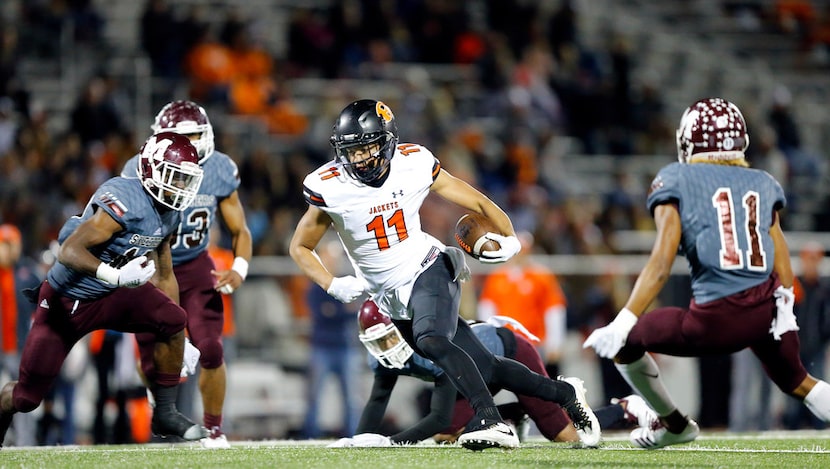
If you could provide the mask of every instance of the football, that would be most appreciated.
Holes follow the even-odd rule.
[[[489,232],[495,233],[499,232],[491,221],[484,216],[474,213],[464,214],[457,222],[454,236],[457,243],[465,252],[475,259],[479,259],[482,252],[487,251],[496,251],[501,248],[498,242],[485,238],[484,235]]]

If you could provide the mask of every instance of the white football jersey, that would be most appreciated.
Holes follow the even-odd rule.
[[[304,179],[304,195],[307,202],[323,210],[329,214],[357,275],[366,280],[374,298],[410,283],[444,251],[445,245],[432,236],[422,231],[419,210],[440,170],[440,163],[427,148],[414,144],[399,144],[390,163],[390,173],[383,185],[377,188],[366,185],[348,176],[338,161],[327,162]]]

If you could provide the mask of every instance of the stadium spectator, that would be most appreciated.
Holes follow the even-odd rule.
[[[830,285],[826,276],[822,275],[820,267],[825,255],[825,246],[815,241],[809,241],[799,251],[802,273],[796,278],[795,287],[796,300],[794,310],[800,326],[799,334],[801,359],[809,373],[820,376],[826,369],[826,357],[830,343]],[[796,399],[788,399],[782,419],[784,426],[789,429],[808,427],[816,429],[824,429],[828,424],[810,413]]]
[[[478,319],[485,322],[494,316],[505,316],[513,318],[526,327],[529,332],[539,339],[537,350],[542,359],[548,376],[559,376],[559,366],[567,330],[567,300],[555,274],[547,268],[533,261],[534,247],[534,239],[532,234],[520,231],[517,235],[522,245],[521,251],[512,259],[487,275],[484,280],[479,297],[478,312]]]
[[[307,408],[303,429],[303,433],[306,438],[313,439],[319,438],[323,433],[320,427],[321,416],[320,411],[325,403],[323,399],[326,381],[330,377],[335,378],[339,387],[341,417],[333,431],[339,436],[353,435],[357,427],[360,411],[359,399],[361,362],[362,355],[355,339],[357,332],[354,311],[356,303],[344,304],[330,296],[316,284],[309,282],[306,299],[311,318],[311,326]],[[347,266],[342,246],[336,241],[328,241],[316,251],[326,267],[333,272],[342,272]]]
[[[13,224],[5,223],[0,226],[0,313],[2,328],[0,343],[2,347],[2,360],[0,360],[0,372],[5,372],[13,379],[18,379],[20,358],[30,327],[31,318],[35,305],[22,294],[23,290],[35,287],[41,282],[43,276],[40,268],[34,260],[23,254],[23,240],[20,230]],[[17,419],[14,424],[16,446],[33,446],[35,442],[35,421],[33,415],[28,414]]]

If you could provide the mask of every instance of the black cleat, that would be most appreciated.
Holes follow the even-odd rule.
[[[163,411],[157,407],[154,411],[151,426],[151,430],[154,435],[163,438],[177,437],[187,441],[196,441],[206,437],[210,434],[206,428],[193,422],[179,412],[173,406]]]

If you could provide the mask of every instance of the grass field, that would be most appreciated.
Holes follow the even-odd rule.
[[[636,449],[628,443],[626,434],[607,435],[600,449],[575,449],[567,445],[533,439],[516,450],[491,450],[472,452],[456,446],[425,445],[390,448],[325,448],[327,442],[285,441],[232,442],[231,450],[205,450],[192,443],[119,446],[97,446],[6,448],[0,450],[0,468],[235,468],[327,468],[397,469],[410,468],[476,468],[595,467],[632,467],[637,468],[670,467],[691,468],[776,467],[782,469],[809,468],[830,468],[830,432],[805,431],[801,432],[775,432],[751,434],[705,433],[694,443],[650,451]]]

